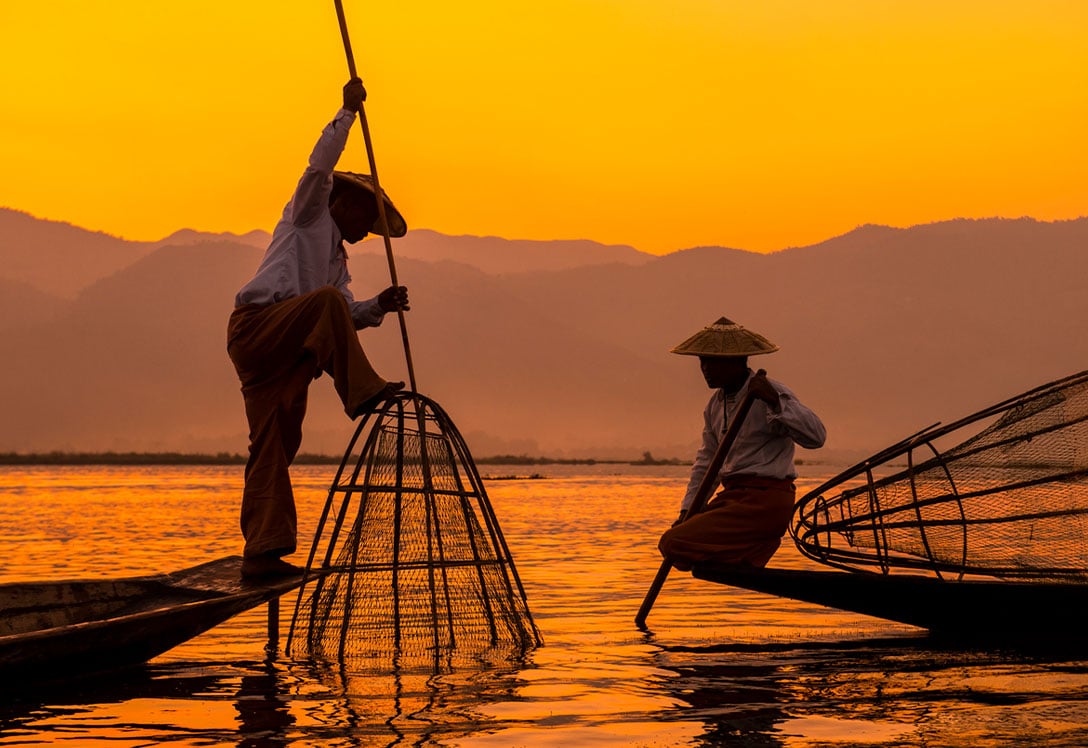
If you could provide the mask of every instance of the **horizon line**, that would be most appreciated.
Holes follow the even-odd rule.
[[[512,242],[526,242],[543,244],[561,242],[586,242],[609,248],[627,248],[652,257],[661,257],[690,250],[711,248],[726,249],[761,255],[769,255],[781,252],[812,247],[844,237],[865,228],[882,228],[897,231],[908,231],[912,229],[960,222],[1027,221],[1039,224],[1051,224],[1072,223],[1088,219],[1088,213],[1069,218],[1043,219],[1024,214],[1016,217],[996,215],[981,217],[961,216],[902,226],[870,222],[859,223],[850,229],[809,244],[788,245],[777,249],[762,251],[730,246],[726,244],[700,244],[677,248],[659,253],[647,251],[630,244],[604,242],[589,238],[562,238],[542,239],[507,237],[494,234],[454,234],[427,227],[409,229],[409,234],[415,232],[428,232],[449,238],[495,239]],[[160,238],[151,240],[133,239],[106,231],[82,226],[68,220],[38,216],[26,209],[0,205],[0,209],[23,215],[37,221],[55,224],[129,243],[149,245],[160,244],[185,232],[216,237],[232,237],[240,239],[256,234],[272,235],[268,230],[257,228],[242,232],[228,230],[216,231],[186,227],[179,228]],[[369,239],[376,239],[378,235],[372,235],[356,244],[361,244]]]

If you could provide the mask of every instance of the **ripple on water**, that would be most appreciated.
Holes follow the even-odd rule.
[[[660,563],[655,547],[658,533],[672,522],[686,478],[684,468],[639,469],[622,475],[613,465],[581,468],[509,468],[510,473],[548,472],[547,479],[486,483],[547,646],[508,666],[432,675],[349,672],[279,656],[264,659],[265,609],[252,610],[158,658],[145,670],[40,693],[26,692],[0,706],[0,744],[271,746],[410,745],[481,746],[789,746],[928,745],[985,747],[1002,745],[1075,746],[1088,744],[1088,663],[1080,655],[939,648],[913,628],[671,575],[642,632],[632,619]],[[0,470],[0,532],[6,539],[0,581],[136,575],[177,569],[238,552],[237,505],[242,470],[236,467],[207,468],[56,468]],[[334,468],[306,465],[295,470],[301,537],[311,537]],[[804,568],[809,562],[788,545],[772,561],[777,567]],[[280,634],[286,633],[294,598],[281,605]]]

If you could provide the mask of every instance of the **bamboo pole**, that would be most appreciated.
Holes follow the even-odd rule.
[[[380,224],[384,242],[392,286],[399,286],[384,202],[380,185],[371,136],[363,103],[360,102],[359,119],[364,138],[370,170],[375,192]],[[350,77],[357,78],[358,76],[343,8],[342,0],[334,0],[339,25],[348,66]],[[397,311],[411,390],[417,392],[414,369],[404,313],[402,309]]]
[[[279,637],[280,598],[278,596],[269,600],[267,606],[267,639],[266,650],[269,656],[273,656],[278,652]]]

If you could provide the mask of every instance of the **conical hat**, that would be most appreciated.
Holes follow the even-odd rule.
[[[386,219],[388,223],[391,237],[403,237],[407,232],[407,225],[405,219],[393,204],[383,188],[383,192]],[[342,171],[334,171],[334,179],[368,191],[371,196],[375,194],[373,179],[371,175]],[[381,229],[377,219],[368,231],[373,234],[381,234]]]
[[[723,316],[713,324],[704,328],[669,351],[676,354],[715,357],[740,357],[773,353],[780,348],[760,335],[748,330]]]

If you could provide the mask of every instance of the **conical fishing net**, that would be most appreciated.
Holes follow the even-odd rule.
[[[519,654],[540,643],[514,563],[466,445],[447,415],[433,401],[414,393],[400,393],[360,423],[331,488],[307,567],[314,579],[301,589],[288,640],[289,652],[371,668],[443,670],[460,662],[500,659]]]
[[[790,532],[802,553],[824,563],[850,569],[890,571],[894,569],[927,569],[939,577],[973,574],[1022,579],[1088,581],[1088,371],[1040,387],[948,425],[931,427],[854,466],[799,500]]]

